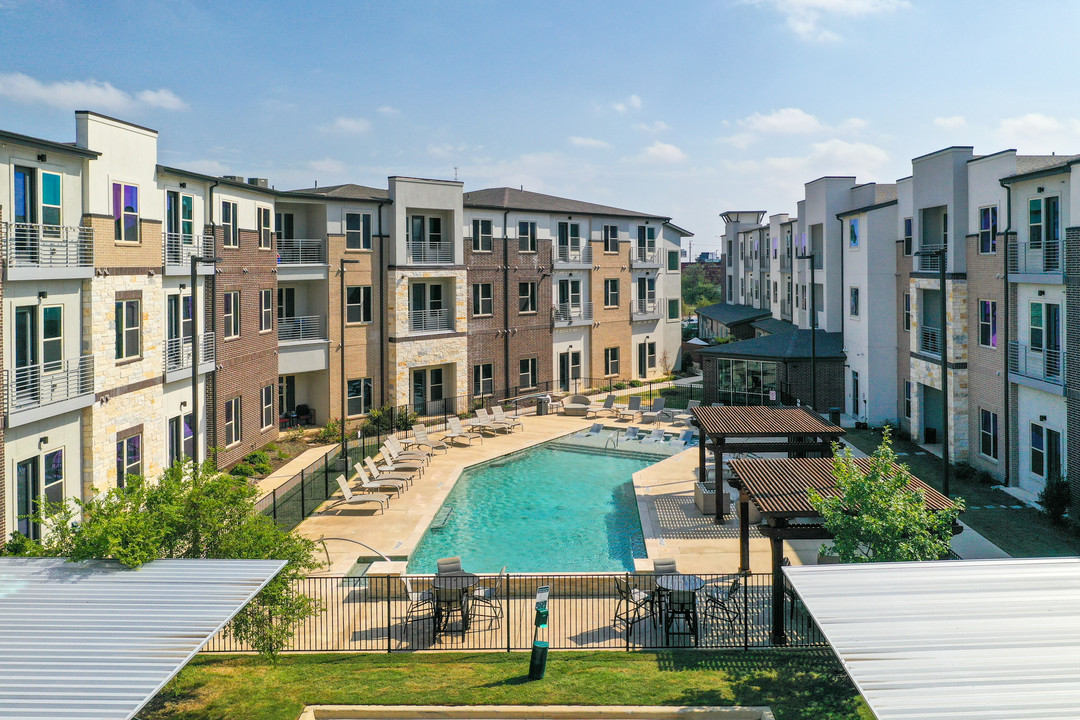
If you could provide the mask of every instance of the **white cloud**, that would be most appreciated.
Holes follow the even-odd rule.
[[[371,122],[362,117],[349,117],[339,116],[330,124],[323,128],[324,131],[358,135],[368,133],[371,128]]]
[[[1027,153],[1073,152],[1080,138],[1080,119],[1061,119],[1039,113],[1030,113],[1022,116],[1003,119],[994,133],[1001,143]]]
[[[115,113],[129,113],[145,108],[157,108],[171,110],[184,110],[189,106],[172,91],[165,89],[139,91],[133,94],[115,87],[111,83],[93,80],[60,81],[45,83],[22,73],[0,73],[0,96],[24,103],[38,103],[65,110],[90,109]]]
[[[657,141],[643,151],[641,159],[647,161],[665,163],[676,163],[685,161],[689,157],[681,149],[674,145]]]
[[[308,162],[307,167],[316,172],[332,174],[343,174],[347,169],[344,163],[338,160],[330,158],[324,158],[324,159]]]
[[[769,6],[784,16],[789,29],[805,40],[820,42],[836,42],[842,38],[836,33],[821,26],[824,20],[835,17],[847,17],[851,18],[910,9],[912,4],[907,0],[743,0],[749,4]]]
[[[634,129],[645,132],[654,132],[652,133],[662,132],[670,129],[670,126],[662,120],[658,120],[652,123],[638,123],[632,126]]]
[[[933,120],[934,125],[942,129],[949,130],[958,130],[966,128],[967,124],[965,117],[961,115],[955,115],[957,116],[938,117]]]
[[[397,115],[400,111],[394,107],[388,106],[380,106],[376,111],[380,113],[386,115]]]
[[[783,108],[767,114],[755,113],[738,122],[751,131],[790,134],[818,132],[824,128],[822,124],[815,116],[797,108]]]
[[[624,101],[612,103],[612,108],[620,113],[624,113],[630,110],[640,110],[642,106],[642,100],[638,95],[632,94]]]
[[[234,174],[228,172],[228,167],[219,161],[210,159],[202,159],[200,160],[184,161],[181,165],[183,169],[208,175],[215,176],[219,176],[227,174]]]
[[[608,142],[601,140],[588,137],[571,136],[567,139],[573,146],[600,149],[610,148],[612,146]]]
[[[459,157],[464,154],[476,152],[482,149],[482,145],[471,146],[466,143],[460,143],[456,144],[450,143],[437,144],[433,143],[428,145],[427,150],[429,155],[441,159],[445,159],[453,157]]]
[[[738,149],[745,149],[755,142],[757,138],[756,134],[745,132],[740,132],[729,136],[718,138],[719,142],[730,145]]]

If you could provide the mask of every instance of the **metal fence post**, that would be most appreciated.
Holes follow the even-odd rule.
[[[278,488],[273,489],[272,502],[272,516],[276,524],[278,516]]]
[[[748,572],[744,577],[744,582],[742,583],[743,593],[743,624],[744,646],[744,651],[749,650],[748,623],[748,583],[752,576]]]
[[[306,470],[302,470],[300,476],[300,507],[301,511],[300,515],[301,519],[306,518],[305,486],[305,474]]]
[[[387,631],[387,652],[392,654],[392,619],[391,612],[390,583],[391,579],[389,575],[384,578],[386,582],[385,591],[387,601],[386,605],[387,613],[387,619],[386,623]]]

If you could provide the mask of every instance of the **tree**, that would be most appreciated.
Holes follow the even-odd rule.
[[[156,484],[131,476],[125,489],[114,488],[83,501],[77,499],[41,505],[33,519],[42,526],[42,540],[33,540],[16,533],[2,549],[4,554],[43,557],[65,557],[73,561],[111,558],[132,569],[157,558],[280,559],[288,563],[233,620],[230,632],[257,651],[272,657],[282,650],[298,624],[319,610],[318,602],[298,591],[296,581],[318,566],[313,541],[279,528],[274,521],[254,509],[257,490],[244,478],[217,472],[208,463],[194,473],[191,464],[178,464],[166,471]]]
[[[838,556],[842,562],[871,562],[939,560],[949,553],[953,523],[963,509],[963,499],[956,499],[952,508],[945,511],[934,511],[926,507],[923,491],[908,487],[912,477],[906,465],[894,466],[896,456],[892,449],[890,428],[886,428],[881,444],[870,457],[869,469],[865,473],[855,462],[849,448],[833,458],[833,471],[839,491],[839,495],[824,497],[813,489],[809,489],[811,503],[823,519],[825,527],[834,535],[834,546],[822,548],[822,554]]]
[[[721,302],[720,287],[707,278],[704,270],[700,265],[690,264],[682,273],[681,279],[682,299],[684,305],[689,308],[693,308],[714,303]]]

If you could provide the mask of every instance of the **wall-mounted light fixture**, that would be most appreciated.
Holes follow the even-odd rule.
[[[38,447],[39,449],[48,444],[49,440],[48,436],[40,436],[38,440]]]
[[[42,153],[37,155],[37,161],[42,163],[47,162],[47,158],[46,154]]]
[[[187,187],[187,183],[185,182],[180,182],[179,185],[180,189],[181,187],[182,189]]]
[[[39,291],[38,294],[38,298],[41,300],[47,299],[48,295],[48,291]]]

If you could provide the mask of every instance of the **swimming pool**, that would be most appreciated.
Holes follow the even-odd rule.
[[[466,469],[444,502],[443,509],[452,508],[443,528],[430,527],[408,562],[408,573],[434,573],[437,558],[459,555],[466,570],[485,573],[498,572],[505,564],[511,572],[568,572],[633,570],[633,559],[646,557],[631,474],[665,458],[666,454],[610,452],[553,441]]]

